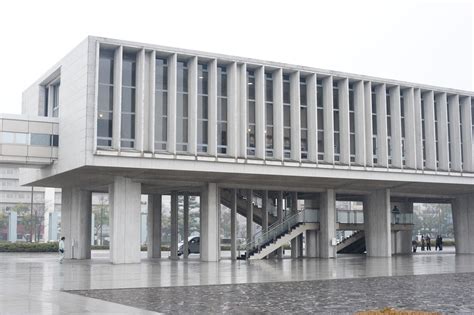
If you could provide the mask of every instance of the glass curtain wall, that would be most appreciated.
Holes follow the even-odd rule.
[[[307,83],[305,77],[300,77],[300,117],[301,139],[301,160],[308,160],[308,113],[307,90]]]
[[[113,108],[113,104],[114,100],[113,96],[114,84],[114,49],[109,49],[101,48],[99,56],[99,71],[98,94],[98,106],[97,129],[97,146],[102,147],[111,147],[112,145]]]
[[[371,89],[372,105],[372,131],[373,151],[373,163],[376,164],[378,163],[377,148],[377,100],[375,88],[373,85]]]
[[[134,148],[135,144],[135,126],[136,104],[136,53],[132,53],[124,52],[123,56],[122,75],[122,96],[121,119],[121,148]]]
[[[227,70],[225,66],[219,66],[217,69],[217,153],[223,155],[227,154],[227,135],[228,117],[227,119],[228,111],[228,105],[227,82]]]
[[[177,61],[177,92],[176,115],[176,148],[177,152],[186,152],[188,149],[188,71],[187,62],[183,61]]]
[[[427,166],[426,165],[426,147],[425,124],[425,104],[424,97],[423,93],[419,93],[421,94],[421,109],[422,129],[422,141],[423,161],[423,167]]]
[[[388,87],[385,92],[386,92],[386,107],[387,135],[388,155],[388,164],[391,165],[392,163],[392,152],[391,131],[391,109],[390,94],[390,90]]]
[[[349,123],[350,145],[350,162],[355,162],[356,154],[355,132],[355,122],[356,124],[355,115],[354,93],[354,90],[353,83],[349,83]]]
[[[208,84],[209,80],[208,65],[199,63],[198,66],[198,87],[197,122],[197,151],[202,153],[208,152],[208,122],[209,118],[208,107]]]
[[[273,89],[273,77],[272,73],[265,73],[265,104],[266,126],[265,133],[266,157],[274,157],[273,131]]]
[[[406,145],[405,140],[405,100],[403,95],[403,91],[401,91],[400,96],[400,105],[401,125],[401,141],[402,165],[405,166],[406,164],[406,158],[405,149]]]
[[[256,130],[256,123],[255,116],[256,118],[255,107],[255,75],[253,70],[248,70],[247,73],[247,122],[248,126],[247,133],[247,156],[255,156],[256,153],[255,148],[256,140],[255,136]]]
[[[155,63],[155,142],[154,146],[156,151],[163,151],[167,150],[167,138],[168,116],[168,66],[167,59],[161,58],[156,58]]]
[[[284,159],[291,159],[291,114],[290,91],[290,80],[289,75],[285,74],[283,77],[283,104],[284,140]]]
[[[318,143],[317,147],[318,153],[318,161],[324,161],[324,97],[323,93],[322,80],[317,79],[317,135]]]
[[[340,137],[339,108],[339,91],[338,82],[334,80],[333,85],[333,114],[334,136],[334,158],[335,162],[339,162],[340,160]]]

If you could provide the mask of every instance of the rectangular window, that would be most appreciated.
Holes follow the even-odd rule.
[[[121,148],[134,148],[135,144],[135,130],[136,96],[136,54],[124,52],[123,56],[122,75],[122,95],[121,118]]]
[[[333,109],[334,139],[334,160],[337,162],[341,161],[340,160],[340,136],[339,115],[339,93],[338,82],[334,80],[333,85]]]
[[[401,91],[400,96],[400,105],[401,125],[401,133],[402,157],[402,166],[406,165],[406,161],[405,144],[405,100],[403,95],[403,91]]]
[[[49,134],[38,134],[32,133],[30,136],[30,143],[31,145],[40,146],[51,146],[52,144],[52,136]]]
[[[291,113],[290,90],[290,82],[289,75],[283,75],[283,110],[284,132],[284,159],[291,159]]]
[[[424,97],[422,93],[421,96],[421,109],[422,127],[422,142],[423,160],[423,165],[425,168],[426,164],[426,154],[425,135],[425,106]]]
[[[459,106],[460,119],[461,118],[459,121],[460,136],[460,140],[461,156],[460,154],[461,160],[461,170],[463,170],[464,157],[463,142],[463,138],[462,117],[462,104],[460,101]]]
[[[318,79],[317,82],[317,135],[318,143],[317,147],[318,153],[318,160],[323,162],[324,158],[324,98],[323,91],[322,80]]]
[[[448,143],[448,169],[451,169],[451,136],[450,127],[451,123],[450,121],[451,119],[449,111],[449,105],[447,109],[447,125]]]
[[[199,63],[198,66],[198,93],[197,116],[197,152],[208,152],[208,125],[209,121],[208,104],[208,85],[209,79],[208,68],[207,64],[203,64]]]
[[[300,76],[300,119],[301,141],[301,160],[308,160],[308,114],[307,91],[307,85],[306,78]]]
[[[265,139],[266,139],[265,143],[266,147],[266,157],[274,157],[273,134],[273,78],[271,73],[265,73],[265,98],[266,120]]]
[[[391,165],[392,163],[392,153],[391,132],[391,108],[390,95],[390,91],[388,87],[385,92],[386,92],[386,113],[387,131],[387,135],[388,155],[388,164]]]
[[[155,151],[163,151],[167,150],[167,138],[168,116],[168,66],[167,59],[157,58],[155,61],[155,145]]]
[[[188,149],[188,70],[187,63],[183,61],[177,61],[177,98],[176,127],[176,150],[179,152],[186,152]]]
[[[256,129],[256,125],[255,114],[256,116],[255,107],[255,76],[254,71],[248,69],[247,74],[247,122],[248,126],[247,133],[247,156],[255,156],[256,152],[255,150],[256,140],[256,134],[255,136]]]
[[[439,160],[438,141],[438,118],[437,111],[438,103],[437,105],[436,95],[434,98],[434,107],[435,125],[435,141],[436,159],[436,167],[439,167]]]
[[[114,50],[101,48],[99,56],[99,72],[98,95],[98,106],[97,129],[97,146],[102,147],[112,147],[113,114],[113,106],[114,100],[113,96],[114,84]]]
[[[376,94],[375,87],[372,86],[371,90],[372,104],[372,129],[373,149],[373,164],[377,164],[378,159],[377,158],[377,150],[378,152],[377,143],[377,99]]]
[[[355,162],[355,153],[356,155],[355,148],[355,112],[354,95],[354,91],[353,84],[349,82],[349,122],[350,144],[350,162]]]
[[[51,86],[53,92],[52,93],[53,98],[52,101],[52,117],[58,117],[59,115],[59,99],[60,83],[58,82]]]
[[[217,154],[227,154],[227,124],[228,120],[227,116],[228,110],[227,79],[227,70],[225,66],[219,66],[217,69]]]

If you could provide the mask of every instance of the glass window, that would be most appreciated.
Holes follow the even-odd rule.
[[[274,157],[273,130],[273,77],[272,73],[265,73],[265,94],[266,124],[265,135],[266,141],[265,139],[266,157]]]
[[[98,96],[98,106],[97,129],[97,145],[100,147],[112,147],[113,106],[114,98],[113,99],[114,91],[113,79],[114,75],[114,50],[101,48],[99,58],[99,73]]]
[[[377,134],[377,100],[375,88],[373,85],[371,89],[372,103],[372,126],[373,146],[373,163],[377,163]]]
[[[308,111],[307,104],[307,85],[305,77],[300,77],[300,119],[301,141],[301,159],[306,160],[308,157],[308,120],[307,109]]]
[[[30,143],[31,145],[42,146],[50,146],[51,144],[51,135],[47,134],[38,134],[32,133],[30,136]]]
[[[255,121],[255,76],[254,71],[248,69],[247,74],[247,122],[248,126],[247,135],[247,156],[255,156],[255,128],[256,130]]]
[[[283,113],[284,135],[284,158],[287,159],[291,158],[291,114],[290,91],[290,80],[289,75],[283,75]]]
[[[336,162],[340,161],[340,137],[339,116],[339,91],[338,82],[334,80],[333,85],[333,114],[334,136],[334,159]]]
[[[188,70],[187,63],[183,61],[178,61],[177,64],[177,113],[176,117],[177,121],[176,132],[176,148],[178,152],[184,152],[188,150]]]
[[[60,83],[56,83],[51,88],[53,89],[52,112],[52,116],[54,117],[58,117],[59,115],[59,97]]]
[[[349,83],[349,121],[350,143],[350,160],[351,162],[355,162],[355,153],[356,155],[355,148],[356,148],[355,143],[355,114],[354,93],[354,88],[353,83]]]
[[[123,56],[122,75],[122,92],[121,125],[121,147],[126,148],[134,148],[135,140],[135,105],[136,99],[135,95],[136,91],[136,53],[129,53],[125,52]]]
[[[18,144],[22,144],[27,145],[28,143],[28,134],[26,133],[15,133],[15,143]]]
[[[197,152],[208,152],[208,88],[209,80],[208,68],[207,64],[203,64],[199,63],[198,66],[198,94],[197,117],[197,126],[198,130],[197,137]]]
[[[322,80],[318,79],[317,82],[317,131],[318,149],[317,147],[318,153],[318,160],[322,161],[323,159],[324,161],[324,97],[322,84]]]
[[[15,143],[15,133],[11,132],[3,132],[2,131],[1,136],[2,143],[7,144],[11,144]]]
[[[162,151],[167,150],[168,105],[168,63],[166,59],[160,58],[155,59],[155,142],[154,146],[156,151]]]

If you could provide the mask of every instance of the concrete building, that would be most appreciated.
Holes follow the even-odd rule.
[[[131,263],[140,261],[140,195],[148,194],[148,257],[160,257],[162,195],[171,195],[171,258],[177,259],[178,231],[177,196],[200,195],[200,256],[203,261],[220,260],[219,242],[220,204],[231,208],[232,258],[236,258],[235,218],[238,212],[247,218],[247,242],[243,258],[252,259],[281,255],[280,246],[291,242],[292,258],[301,256],[335,258],[337,251],[336,231],[346,229],[363,231],[367,256],[389,256],[393,253],[409,253],[411,240],[411,216],[414,202],[452,202],[457,253],[474,253],[474,225],[473,92],[237,57],[95,37],[89,37],[23,93],[23,117],[1,116],[3,139],[16,138],[19,132],[11,121],[25,119],[31,124],[41,121],[52,124],[48,161],[40,161],[21,172],[21,184],[62,188],[62,233],[66,235],[69,258],[85,259],[90,257],[91,192],[108,192],[111,206],[111,244],[110,259],[112,263]],[[337,222],[336,201],[363,201],[363,222]],[[21,142],[7,146],[1,141],[3,160],[31,165],[29,149],[33,143]],[[187,206],[185,197],[184,212],[184,239],[187,240]],[[261,232],[254,232],[254,222],[261,226]]]

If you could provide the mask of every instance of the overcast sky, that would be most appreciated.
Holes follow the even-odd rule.
[[[262,1],[253,0],[223,1],[93,0],[70,1],[36,0],[0,1],[0,32],[1,36],[0,63],[0,90],[1,94],[0,113],[21,113],[21,93],[56,62],[88,35],[94,35],[268,60],[369,75],[474,91],[473,42],[473,6],[471,1],[309,1]]]

